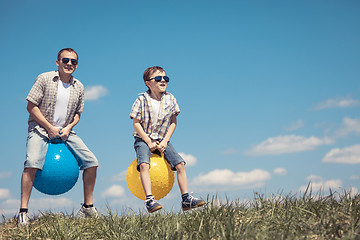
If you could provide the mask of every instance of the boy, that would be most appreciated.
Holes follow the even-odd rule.
[[[182,208],[184,211],[204,205],[205,201],[195,198],[188,193],[187,179],[185,169],[185,162],[177,152],[169,141],[176,127],[177,122],[176,117],[181,112],[174,96],[166,91],[167,85],[169,78],[163,68],[155,66],[145,70],[143,77],[146,86],[148,87],[148,91],[140,94],[133,105],[131,110],[130,117],[133,121],[134,133],[135,141],[134,146],[137,156],[137,169],[140,173],[140,177],[146,197],[145,203],[149,213],[159,210],[163,207],[154,200],[151,190],[151,182],[149,173],[151,152],[158,150],[158,151],[163,152],[172,169],[177,171],[177,177],[178,183],[182,196]]]

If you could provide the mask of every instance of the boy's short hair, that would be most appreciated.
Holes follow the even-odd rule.
[[[147,68],[144,72],[143,77],[144,82],[148,80],[149,80],[150,76],[155,72],[157,71],[164,72],[166,71],[161,67],[159,66],[155,66]]]
[[[78,61],[78,57],[79,58],[77,53],[74,49],[70,48],[64,48],[62,49],[58,52],[57,59],[60,60],[60,55],[61,57],[62,52],[66,51],[70,52],[74,52],[76,54],[77,58]]]

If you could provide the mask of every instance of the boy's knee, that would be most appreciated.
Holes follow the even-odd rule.
[[[182,162],[178,164],[175,166],[175,169],[178,171],[184,171],[185,170],[185,166],[184,162]]]
[[[140,171],[149,170],[150,169],[150,165],[147,163],[141,163],[139,166]]]

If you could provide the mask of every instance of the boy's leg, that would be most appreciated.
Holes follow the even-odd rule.
[[[90,151],[81,139],[75,134],[71,133],[67,139],[66,144],[74,155],[78,162],[81,170],[83,170],[83,180],[84,200],[84,204],[89,205],[93,205],[93,193],[95,185],[97,169],[98,165],[98,161],[94,154]]]
[[[151,181],[149,173],[150,165],[150,158],[151,154],[150,150],[148,146],[142,139],[138,138],[136,138],[134,145],[137,157],[137,169],[140,173],[140,177],[143,187],[146,196],[151,195]]]
[[[139,167],[140,169],[140,177],[141,181],[145,194],[145,196],[152,195],[151,188],[151,181],[149,171],[150,165],[146,163],[141,163]]]
[[[188,189],[187,178],[185,169],[185,165],[183,161],[175,166],[177,173],[177,179],[181,194],[183,194],[188,193]]]
[[[168,144],[164,152],[165,157],[170,164],[172,170],[176,170],[177,172],[177,177],[179,188],[180,188],[181,194],[188,193],[188,189],[187,178],[185,169],[185,165],[186,163],[178,153],[170,142],[168,142]]]
[[[136,152],[137,158],[137,169],[140,173],[140,177],[146,198],[145,203],[147,209],[149,213],[152,213],[156,211],[161,209],[163,207],[158,203],[157,203],[152,195],[151,188],[151,180],[149,172],[150,168],[150,161],[151,153],[149,148],[147,144],[140,138],[135,138],[135,140],[134,147]]]
[[[176,151],[170,142],[169,141],[167,147],[164,152],[166,158],[170,164],[172,169],[177,171],[177,178],[182,197],[182,208],[184,211],[199,207],[204,205],[205,201],[202,200],[194,197],[188,193],[188,189],[187,178],[185,169],[185,165],[186,163],[182,158]]]

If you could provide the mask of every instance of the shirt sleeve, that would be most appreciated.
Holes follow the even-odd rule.
[[[44,84],[45,78],[41,75],[39,75],[35,81],[35,82],[30,91],[26,99],[26,100],[31,102],[38,106],[41,102],[44,96]]]
[[[134,103],[131,110],[130,114],[130,118],[133,119],[137,119],[141,121],[141,101],[139,96]]]
[[[84,108],[84,88],[82,85],[81,88],[79,99],[79,103],[78,106],[76,110],[76,113],[81,114],[83,112]]]
[[[172,114],[177,116],[180,112],[180,110],[179,106],[175,97],[173,98],[172,109]]]

